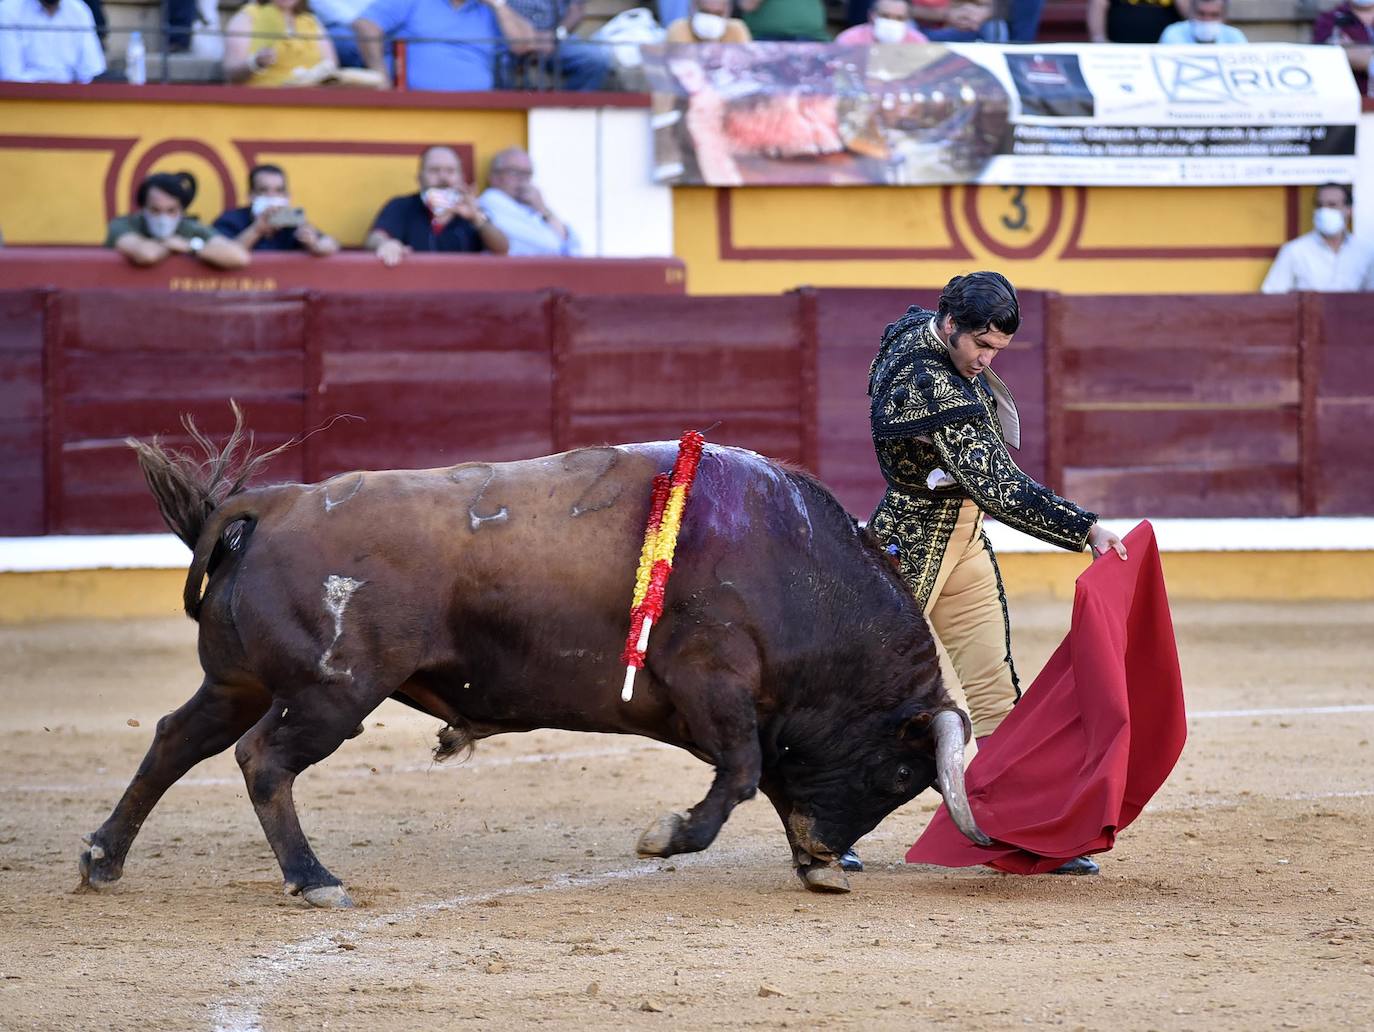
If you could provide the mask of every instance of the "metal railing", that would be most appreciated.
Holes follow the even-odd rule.
[[[567,55],[575,48],[600,52],[609,72],[601,89],[616,88],[614,51],[627,45],[573,36],[566,41],[521,39],[502,37],[405,37],[382,35],[386,69],[372,69],[385,75],[392,89],[405,91],[415,48],[427,46],[465,46],[489,51],[493,89],[558,90],[571,63]],[[93,80],[99,82],[125,82],[127,70],[121,59],[129,37],[137,31],[145,42],[146,82],[161,84],[188,81],[174,76],[177,61],[198,59],[218,66],[221,78],[189,80],[223,82],[225,69],[222,54],[225,40],[244,38],[270,45],[270,41],[305,40],[356,41],[355,35],[343,32],[303,33],[234,32],[201,26],[187,27],[163,21],[152,27],[109,28],[99,35],[107,69]],[[0,34],[8,31],[49,35],[97,35],[97,29],[11,23],[0,24]],[[219,40],[219,56],[196,52],[196,40]],[[192,40],[186,49],[174,49],[167,44],[177,36],[190,34]],[[541,52],[524,49],[537,41]],[[367,67],[351,62],[340,67]],[[117,45],[121,37],[126,41],[124,46]]]

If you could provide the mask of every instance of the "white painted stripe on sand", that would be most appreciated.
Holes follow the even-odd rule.
[[[1330,715],[1374,712],[1374,704],[1344,705],[1247,709],[1190,711],[1187,715],[1189,720],[1239,718],[1250,718],[1315,715]]]
[[[332,929],[286,943],[266,954],[252,958],[228,979],[239,983],[239,995],[218,1000],[212,1006],[214,1032],[263,1032],[262,1009],[270,994],[290,978],[300,974],[317,961],[334,956],[338,941],[354,941],[378,930],[456,908],[477,905],[498,898],[558,892],[648,877],[662,872],[661,861],[651,859],[628,867],[584,875],[560,875],[541,883],[510,886],[430,901],[358,922],[350,929]],[[719,853],[686,855],[671,858],[675,867],[720,866],[735,862],[749,855],[749,851],[738,849]]]

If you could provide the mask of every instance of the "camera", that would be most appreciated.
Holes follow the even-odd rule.
[[[270,209],[267,214],[267,222],[276,229],[297,228],[305,224],[305,215],[302,207],[278,206]]]

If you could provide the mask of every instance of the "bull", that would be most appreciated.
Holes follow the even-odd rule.
[[[296,776],[335,751],[383,700],[393,698],[442,720],[436,757],[458,755],[486,736],[542,728],[635,734],[683,748],[716,769],[708,794],[688,811],[659,817],[638,839],[638,854],[661,858],[707,848],[735,806],[762,790],[781,818],[798,876],[813,891],[849,891],[837,858],[893,810],[936,782],[962,832],[986,845],[969,809],[962,774],[969,723],[942,686],[934,642],[920,609],[885,555],[818,480],[746,450],[707,446],[684,518],[675,567],[632,702],[620,701],[621,650],[653,477],[674,463],[672,443],[589,448],[525,461],[341,474],[321,483],[244,487],[272,453],[254,455],[239,412],[233,434],[221,449],[187,425],[207,453],[204,463],[153,443],[131,442],[167,525],[194,551],[183,594],[186,613],[198,623],[203,682],[187,703],[161,719],[146,756],[108,820],[86,838],[79,862],[83,884],[98,888],[116,883],[137,832],[163,793],[197,763],[233,745],[249,796],[281,868],[286,890],[319,907],[352,905],[341,881],[320,862],[301,829],[292,796]]]

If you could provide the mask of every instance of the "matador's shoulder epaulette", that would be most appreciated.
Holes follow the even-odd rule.
[[[985,412],[968,380],[961,376],[949,361],[946,347],[932,331],[933,313],[913,306],[905,315],[887,328],[877,356],[871,366],[869,387],[872,433],[875,438],[893,438],[927,434],[938,428],[982,416]]]

